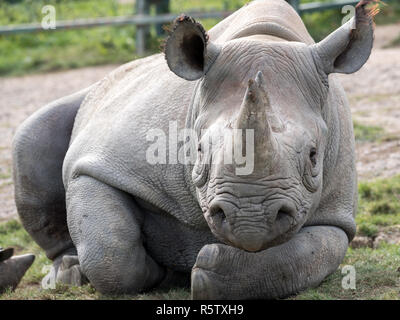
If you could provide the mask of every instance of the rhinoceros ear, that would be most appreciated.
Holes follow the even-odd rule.
[[[193,18],[182,15],[175,20],[174,25],[165,46],[165,57],[170,70],[180,77],[190,81],[197,80],[204,76],[218,56],[219,52],[219,47],[209,42],[208,36],[205,30],[201,24],[196,22]]]
[[[372,2],[377,2],[380,0],[363,0],[358,3],[355,16],[349,21],[320,42],[312,46],[319,57],[322,63],[323,68],[326,74],[335,73],[343,73],[348,74],[356,72],[363,66],[370,56],[373,44],[374,36],[374,29],[373,16],[379,11],[376,6],[369,9],[366,6]]]
[[[4,249],[0,248],[0,262],[1,262],[5,261],[12,257],[14,253],[14,249],[12,248]]]

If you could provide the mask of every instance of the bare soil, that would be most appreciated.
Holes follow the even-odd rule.
[[[364,125],[377,126],[383,128],[385,133],[382,140],[374,142],[357,144],[357,169],[360,181],[380,177],[389,177],[400,173],[400,47],[390,48],[385,48],[394,39],[400,35],[400,23],[392,25],[376,27],[374,48],[370,58],[364,67],[356,73],[351,75],[339,75],[350,102],[353,118],[359,123]]]
[[[17,214],[14,201],[14,193],[12,181],[12,158],[11,151],[12,139],[18,126],[27,118],[37,110],[48,103],[52,101],[80,90],[94,83],[116,68],[116,66],[103,66],[101,67],[85,68],[81,69],[22,77],[0,78],[0,134],[1,138],[0,143],[0,221],[7,220],[16,216]]]
[[[358,72],[352,75],[339,75],[350,100],[353,116],[359,123],[383,127],[387,136],[382,141],[358,144],[357,149],[358,158],[357,167],[360,179],[369,179],[379,177],[388,177],[400,173],[400,47],[396,48],[384,49],[384,47],[400,34],[400,24],[377,27],[375,47],[367,64]],[[12,167],[11,150],[12,138],[17,128],[27,117],[46,104],[56,99],[73,93],[99,80],[117,66],[112,65],[22,77],[8,78],[0,78],[0,133],[1,137],[0,144],[0,221],[16,217],[12,179]]]

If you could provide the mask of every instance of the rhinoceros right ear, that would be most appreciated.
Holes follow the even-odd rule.
[[[355,17],[317,44],[313,45],[313,49],[316,53],[322,63],[322,66],[326,74],[335,73],[353,73],[359,70],[365,63],[368,59],[371,53],[374,38],[373,25],[373,17],[379,10],[376,5],[368,10],[367,5],[380,0],[362,0],[356,7],[356,12]]]
[[[165,46],[165,57],[170,70],[180,77],[190,81],[197,80],[204,76],[216,59],[220,51],[219,47],[209,42],[208,36],[205,30],[201,24],[196,22],[193,18],[182,15],[176,19],[173,28]]]

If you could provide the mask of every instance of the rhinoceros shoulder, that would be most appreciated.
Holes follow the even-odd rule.
[[[171,165],[167,150],[167,164],[153,165],[147,158],[147,152],[150,145],[154,143],[154,137],[149,139],[149,133],[156,131],[164,133],[167,142],[169,138],[171,123],[181,130],[185,127],[186,117],[195,83],[182,80],[170,72],[162,55],[156,55],[138,60],[121,67],[99,82],[82,104],[76,118],[69,148],[64,161],[63,171],[64,185],[68,188],[69,181],[78,175],[89,175],[109,185],[122,190],[174,216],[181,221],[192,226],[200,226],[205,223],[199,207],[193,196],[193,192],[188,185],[183,165],[178,163]]]

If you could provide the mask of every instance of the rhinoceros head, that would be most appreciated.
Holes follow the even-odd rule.
[[[201,25],[187,17],[179,17],[166,44],[165,54],[169,67],[176,75],[187,80],[198,80],[191,110],[191,124],[200,136],[198,157],[192,172],[192,178],[196,188],[200,205],[211,230],[222,241],[230,245],[253,252],[283,243],[291,238],[317,209],[320,201],[323,185],[324,168],[327,164],[330,132],[327,123],[328,108],[336,107],[328,103],[329,87],[328,75],[332,73],[352,73],[361,68],[370,55],[373,39],[373,22],[368,10],[362,5],[357,7],[357,16],[319,43],[310,45],[301,42],[267,41],[259,36],[235,39],[223,43],[211,42]],[[227,147],[229,143],[246,155],[246,163],[239,163],[234,153],[232,162],[226,163]],[[213,139],[218,136],[231,139]]]

